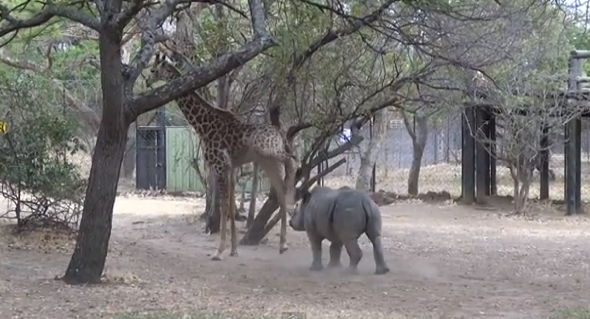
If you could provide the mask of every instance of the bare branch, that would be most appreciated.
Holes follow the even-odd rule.
[[[262,4],[259,0],[248,0],[250,10],[251,14],[251,20],[253,32],[255,38],[271,38],[267,30],[264,11]]]
[[[259,39],[255,39],[245,44],[240,48],[234,51],[222,55],[210,61],[207,65],[196,67],[185,75],[170,82],[165,85],[137,97],[131,105],[132,110],[129,110],[134,118],[140,114],[150,111],[189,92],[206,85],[249,61],[274,44],[270,38],[263,38]]]
[[[377,21],[381,16],[392,4],[399,0],[388,0],[374,11],[361,18],[356,18],[347,26],[337,29],[331,29],[322,37],[316,40],[307,48],[301,52],[295,54],[292,60],[290,69],[287,73],[287,88],[280,88],[280,82],[278,82],[271,91],[277,92],[275,96],[268,107],[273,125],[280,127],[280,122],[279,118],[280,112],[279,108],[283,104],[286,97],[284,92],[296,84],[295,75],[296,73],[313,54],[323,47],[338,39],[352,34],[356,32],[363,26]],[[299,131],[294,131],[295,133]]]
[[[51,81],[56,91],[60,91],[64,93],[64,97],[68,105],[76,110],[88,125],[97,132],[100,123],[100,118],[96,111],[93,110],[84,103],[79,100],[64,87],[62,83],[58,79],[52,78]],[[27,70],[37,74],[48,76],[51,75],[51,67],[50,65],[43,67],[30,60],[16,60],[11,58],[0,52],[0,62],[15,68],[23,70]]]
[[[49,21],[54,17],[62,17],[82,24],[88,27],[100,32],[100,23],[97,19],[73,7],[67,5],[50,3],[45,5],[44,9],[32,17],[24,20],[14,18],[10,13],[11,10],[4,5],[0,4],[0,12],[2,20],[9,22],[0,28],[0,37],[19,30],[39,26]]]
[[[116,28],[121,29],[123,28],[129,23],[144,6],[144,0],[133,0],[131,4],[128,8],[125,9],[115,17],[115,22]]]
[[[168,16],[170,16],[175,9],[177,5],[183,2],[183,0],[165,0],[163,3],[147,16],[146,22],[142,23],[141,29],[143,30],[141,37],[141,45],[139,50],[130,63],[130,68],[128,76],[127,85],[132,86],[135,82],[154,54],[157,34],[157,30],[162,24]]]

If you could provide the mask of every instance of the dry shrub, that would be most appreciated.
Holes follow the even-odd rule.
[[[22,232],[13,224],[5,224],[0,226],[0,243],[9,249],[16,250],[29,250],[42,251],[48,253],[52,252],[71,253],[75,245],[75,237],[72,233],[55,231],[55,229],[39,228],[26,232]]]
[[[81,210],[85,183],[73,164],[67,160],[67,156],[75,154],[84,149],[76,135],[79,125],[75,117],[61,109],[56,108],[53,104],[34,97],[42,88],[35,85],[35,79],[22,74],[20,79],[5,79],[0,86],[0,99],[4,102],[3,107],[6,111],[9,130],[0,137],[0,195],[11,204],[0,217],[16,220],[18,231],[40,228],[50,228],[65,231],[76,231]]]

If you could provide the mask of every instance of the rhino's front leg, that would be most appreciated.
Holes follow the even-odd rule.
[[[338,268],[342,267],[340,260],[342,250],[343,246],[343,243],[339,241],[335,241],[331,243],[330,248],[330,260],[328,266],[330,268]]]
[[[344,242],[344,245],[349,255],[350,259],[349,271],[354,274],[356,275],[357,271],[358,264],[362,258],[363,254],[363,253],[358,243],[357,239],[349,239]]]
[[[311,246],[313,259],[310,268],[311,271],[319,271],[323,270],[322,259],[322,243],[323,239],[312,231],[307,231],[308,238],[310,242]]]

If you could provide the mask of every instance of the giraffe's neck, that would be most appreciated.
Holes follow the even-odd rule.
[[[176,99],[177,104],[188,122],[195,129],[202,139],[207,139],[208,133],[220,129],[220,125],[226,122],[222,117],[226,111],[216,108],[203,99],[195,93],[191,93],[183,97]]]

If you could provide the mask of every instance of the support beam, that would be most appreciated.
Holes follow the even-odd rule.
[[[549,143],[549,136],[548,138],[549,129],[547,125],[543,125],[541,134],[541,140],[540,144],[541,150],[540,158],[541,162],[540,179],[540,200],[545,200],[549,199],[549,149],[548,151]]]
[[[497,196],[497,176],[496,143],[496,115],[492,112],[490,112],[489,131],[489,137],[491,141],[490,150],[490,192],[491,196]]]
[[[166,151],[167,153],[166,136],[166,110],[164,105],[157,110],[158,117],[157,119],[159,130],[157,133],[156,149],[157,155],[156,153],[157,160],[156,167],[157,165],[156,171],[158,175],[156,184],[157,184],[158,189],[167,189],[167,158]]]
[[[473,107],[464,107],[462,114],[462,152],[461,156],[462,162],[462,175],[461,179],[462,193],[462,200],[469,205],[475,202],[475,140],[473,135],[475,132],[475,112]]]
[[[580,183],[581,179],[581,154],[580,150],[581,146],[581,122],[580,118],[575,118],[568,122],[566,126],[567,137],[565,149],[565,155],[566,159],[565,168],[565,197],[567,210],[566,215],[572,215],[581,213],[581,187]]]
[[[565,214],[570,215],[581,213],[581,125],[581,119],[579,115],[573,118],[566,124],[565,129],[566,136],[565,153],[565,198],[567,210]],[[582,89],[577,79],[582,76],[583,68],[583,64],[580,59],[590,58],[590,51],[572,51],[570,55],[569,64],[569,69],[568,90],[578,92]]]
[[[485,204],[490,193],[489,180],[489,176],[490,172],[489,167],[489,153],[486,148],[486,143],[485,141],[488,137],[488,111],[483,108],[476,108],[475,116],[476,120],[476,145],[475,149],[476,155],[476,162],[475,166],[476,172],[476,202],[478,203]]]

